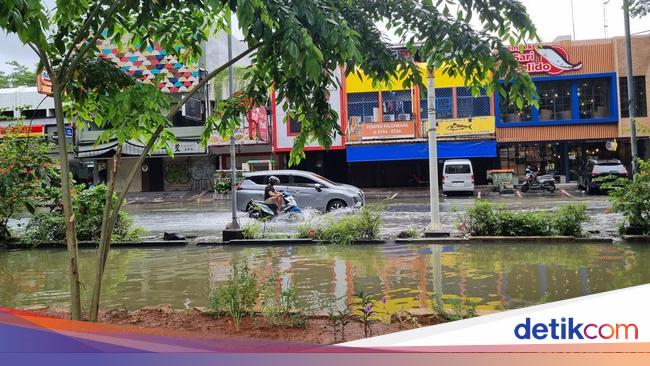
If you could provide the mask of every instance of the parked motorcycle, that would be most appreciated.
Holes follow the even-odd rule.
[[[298,214],[302,212],[302,209],[298,206],[294,197],[287,191],[282,192],[285,204],[281,212],[278,212],[276,204],[268,204],[261,200],[250,200],[245,208],[250,218],[265,220],[271,219],[285,213],[292,214]]]
[[[552,193],[556,190],[555,180],[552,174],[548,174],[540,176],[536,175],[538,174],[530,168],[526,168],[526,175],[524,179],[524,183],[520,187],[521,192],[526,192],[530,190],[545,190]]]

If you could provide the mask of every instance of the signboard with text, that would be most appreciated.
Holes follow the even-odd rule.
[[[415,123],[412,121],[402,121],[398,122],[368,123],[362,123],[360,126],[360,130],[362,139],[373,139],[396,138],[411,138],[415,137]]]
[[[438,136],[453,136],[470,135],[495,134],[495,116],[476,116],[478,117],[449,119],[438,120],[438,126],[436,131]]]
[[[578,70],[582,68],[582,62],[578,62],[574,63],[569,60],[569,56],[565,49],[559,46],[551,45],[538,46],[533,44],[529,44],[521,48],[516,46],[510,47],[510,50],[517,61],[523,65],[527,72],[531,74],[538,73],[544,73],[550,75],[557,75],[569,71]]]

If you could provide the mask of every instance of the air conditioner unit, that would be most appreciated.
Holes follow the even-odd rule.
[[[364,116],[363,118],[363,122],[366,123],[374,122],[373,121],[373,116]]]
[[[199,121],[203,121],[203,116],[204,104],[202,100],[195,98],[190,98],[182,107],[181,112],[182,116],[192,120]]]
[[[395,115],[391,114],[385,114],[383,117],[383,121],[391,121],[389,122],[395,121]]]
[[[409,121],[411,119],[411,115],[409,114],[399,114],[398,116],[398,120],[403,121]]]

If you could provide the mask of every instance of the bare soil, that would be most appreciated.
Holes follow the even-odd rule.
[[[261,339],[275,341],[316,345],[326,345],[364,338],[364,332],[362,324],[352,319],[345,328],[345,338],[341,340],[340,333],[335,336],[330,327],[327,316],[311,316],[306,319],[304,328],[294,328],[287,326],[275,326],[271,324],[262,316],[244,317],[241,322],[239,330],[236,330],[232,319],[225,317],[216,317],[200,309],[180,310],[174,310],[169,306],[164,305],[153,307],[146,307],[136,311],[116,310],[100,313],[100,323],[115,325],[125,325],[150,330],[156,330],[157,334],[179,335],[204,339]],[[376,322],[371,325],[372,336],[387,334],[423,326],[441,323],[446,320],[425,316],[414,316],[418,323],[393,321],[389,324],[381,322]],[[64,309],[48,308],[30,309],[31,312],[55,318],[69,319],[69,312]]]

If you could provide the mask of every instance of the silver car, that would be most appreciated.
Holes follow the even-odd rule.
[[[362,190],[354,186],[334,182],[317,174],[305,171],[295,170],[272,170],[247,173],[244,174],[244,180],[237,186],[237,209],[245,212],[247,203],[251,200],[264,200],[264,190],[270,176],[276,176],[281,182],[275,186],[276,191],[287,191],[292,194],[301,208],[312,208],[322,212],[328,212],[332,210],[347,207],[361,207],[365,202],[365,197]]]

